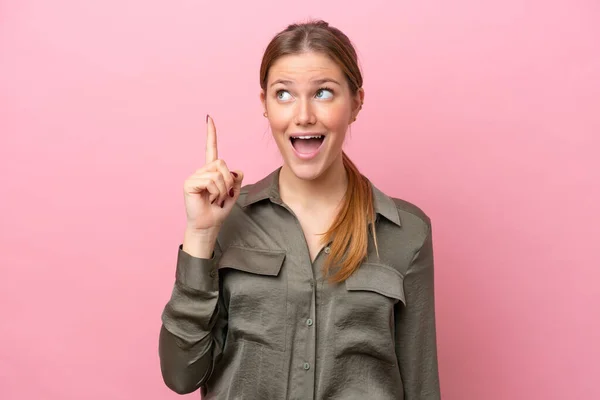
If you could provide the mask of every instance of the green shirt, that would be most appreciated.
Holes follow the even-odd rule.
[[[178,393],[190,393],[200,388],[203,399],[248,399],[252,400],[311,399],[378,399],[432,400],[440,398],[437,356],[434,296],[434,270],[431,223],[427,215],[415,205],[386,195],[372,185],[374,200],[379,259],[371,237],[367,259],[353,275],[342,283],[329,284],[320,271],[330,250],[326,245],[312,263],[301,226],[290,208],[283,203],[279,194],[279,168],[260,181],[243,187],[239,199],[221,229],[212,259],[195,258],[179,248],[173,292],[164,309],[159,342],[159,353],[163,378],[168,387]]]

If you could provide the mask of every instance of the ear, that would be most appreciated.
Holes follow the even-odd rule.
[[[351,123],[356,120],[357,117],[361,109],[364,102],[364,97],[365,93],[363,88],[359,88],[357,92],[353,98],[352,105]]]
[[[264,90],[262,89],[261,88],[260,95],[260,100],[262,104],[264,114],[267,110],[266,105],[266,95]]]

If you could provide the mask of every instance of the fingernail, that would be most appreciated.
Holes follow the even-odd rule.
[[[229,192],[230,197],[234,197],[234,191],[232,187]]]
[[[223,201],[220,206],[222,209],[224,206],[224,202],[226,201]]]
[[[206,118],[206,123],[208,123],[208,120],[209,116],[207,113]]]
[[[231,173],[236,179],[238,176],[239,175],[235,172],[231,172]]]
[[[216,198],[212,200],[211,203],[212,204],[214,204],[217,198]]]

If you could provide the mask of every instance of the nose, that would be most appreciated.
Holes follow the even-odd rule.
[[[316,118],[310,99],[303,99],[299,101],[298,100],[295,121],[296,125],[301,126],[305,126],[315,124]]]

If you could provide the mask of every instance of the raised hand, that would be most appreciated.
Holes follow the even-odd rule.
[[[244,173],[240,171],[230,171],[224,160],[218,158],[217,137],[216,130],[213,119],[207,115],[207,131],[205,157],[205,164],[184,181],[184,195],[187,220],[187,232],[202,235],[215,236],[223,222],[230,213],[240,193]]]

